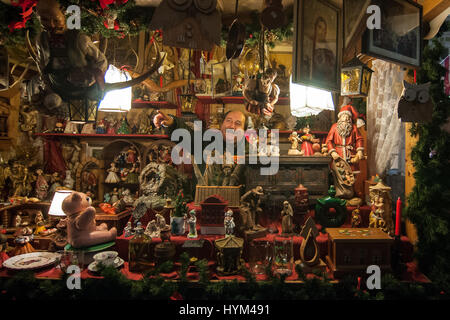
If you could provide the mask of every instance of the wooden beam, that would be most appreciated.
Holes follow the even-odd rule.
[[[422,5],[423,7],[423,19],[427,21],[430,21],[436,17],[442,12],[446,10],[446,9],[450,7],[450,0],[424,0]]]

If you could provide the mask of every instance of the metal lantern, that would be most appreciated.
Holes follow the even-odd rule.
[[[371,76],[373,71],[359,59],[355,56],[352,60],[342,66],[341,71],[341,96],[363,97],[367,97],[370,85]]]
[[[97,118],[97,114],[98,102],[94,100],[90,100],[86,98],[81,100],[74,100],[68,101],[70,121],[75,123],[79,123],[96,122]]]

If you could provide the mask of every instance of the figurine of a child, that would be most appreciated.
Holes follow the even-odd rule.
[[[198,237],[197,233],[196,224],[197,218],[196,220],[195,210],[191,210],[189,213],[188,223],[189,227],[189,232],[187,237],[190,238],[196,238]]]
[[[233,212],[230,208],[225,214],[224,224],[225,230],[225,236],[228,237],[233,235],[235,226],[233,215]]]

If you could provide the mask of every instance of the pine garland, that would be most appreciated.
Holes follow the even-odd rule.
[[[449,295],[434,283],[422,284],[401,282],[388,274],[381,277],[381,290],[375,290],[357,289],[357,277],[347,277],[336,283],[331,283],[329,279],[323,278],[304,279],[304,283],[296,284],[286,283],[283,278],[274,277],[268,281],[256,281],[254,276],[249,272],[244,272],[247,282],[229,281],[209,282],[208,277],[208,271],[206,260],[196,262],[200,277],[200,282],[192,283],[185,280],[177,281],[167,281],[157,274],[161,269],[155,270],[144,276],[142,280],[131,280],[127,278],[119,271],[111,267],[105,268],[101,273],[102,279],[96,279],[92,278],[81,280],[81,290],[69,290],[66,285],[67,275],[63,276],[61,280],[40,280],[35,278],[33,272],[19,272],[11,278],[0,278],[0,300],[89,300],[103,300],[107,299],[124,300],[169,300],[175,297],[187,300],[309,300],[349,300],[414,299],[448,299]]]
[[[434,40],[432,45],[428,45],[424,48],[422,66],[417,75],[418,83],[431,82],[430,95],[434,105],[431,123],[413,125],[411,135],[418,135],[419,139],[411,154],[415,169],[415,185],[408,199],[408,206],[406,210],[406,217],[417,227],[418,240],[416,256],[418,260],[420,270],[426,274],[434,281],[439,283],[448,290],[450,289],[450,243],[449,239],[450,213],[450,134],[444,131],[439,127],[445,122],[449,115],[450,103],[449,97],[444,94],[442,78],[445,74],[445,69],[438,63],[445,57],[446,53],[439,41]],[[432,150],[436,151],[436,155],[429,155]]]

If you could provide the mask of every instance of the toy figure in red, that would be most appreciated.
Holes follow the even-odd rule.
[[[319,140],[314,138],[314,136],[310,133],[310,129],[308,124],[307,127],[303,128],[303,133],[304,133],[301,137],[302,144],[301,145],[301,154],[304,156],[312,156],[314,155],[313,144],[319,142]]]

